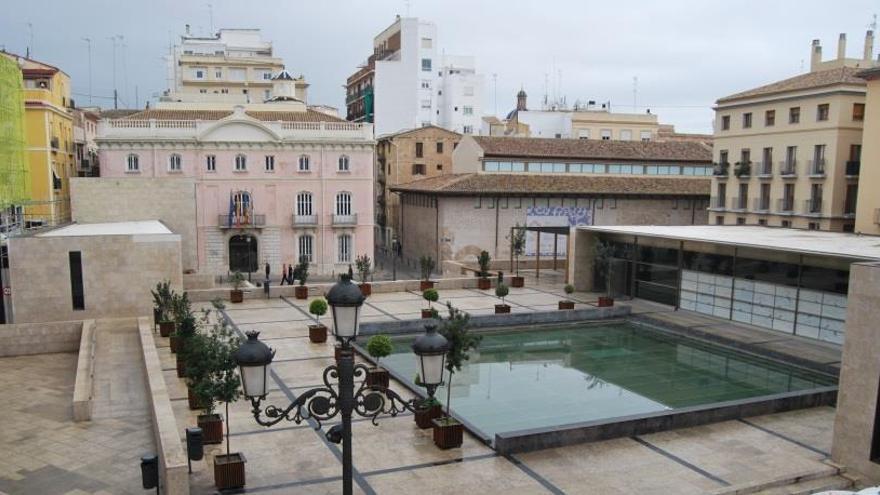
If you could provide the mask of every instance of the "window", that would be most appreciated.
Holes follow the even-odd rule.
[[[792,212],[794,205],[794,190],[795,184],[788,183],[784,185],[782,202],[780,210],[787,212]]]
[[[757,209],[763,211],[769,210],[770,200],[770,183],[763,183],[760,187],[760,199],[759,204]]]
[[[312,264],[313,260],[313,236],[309,235],[301,235],[298,240],[298,259],[307,261]]]
[[[436,145],[436,151],[438,154],[442,154],[443,152],[443,142],[437,142]]]
[[[730,128],[730,115],[726,115],[721,117],[721,130],[729,130]]]
[[[745,225],[746,223],[746,219],[743,217],[737,217],[736,222],[737,225]]]
[[[136,154],[129,154],[127,157],[127,172],[139,172],[139,156]]]
[[[412,169],[412,175],[425,175],[426,173],[425,165],[423,164],[413,164]]]
[[[726,184],[722,183],[718,183],[717,206],[720,208],[724,208],[726,204]]]
[[[724,216],[717,216],[716,215],[715,220],[716,225],[723,225],[724,223]]]
[[[791,124],[795,124],[799,123],[800,119],[800,107],[791,107],[789,111],[789,123]]]
[[[765,113],[765,126],[770,127],[774,126],[775,124],[775,110],[767,110]]]
[[[473,96],[474,94],[474,87],[472,86],[465,86],[463,89],[463,95],[466,96]]]
[[[797,162],[796,158],[797,154],[797,146],[788,146],[786,149],[786,155],[785,166],[783,170],[783,174],[794,174],[796,168]]]
[[[471,106],[464,106],[463,105],[462,110],[463,115],[468,116],[473,115],[473,107]]]
[[[431,109],[431,100],[429,99],[423,99],[422,101],[421,99],[420,105],[421,109]]]
[[[443,166],[442,164],[438,164],[437,163],[436,168],[438,171],[442,171],[443,170]]]
[[[738,202],[735,206],[739,209],[746,209],[748,202],[748,196],[749,184],[739,184],[739,192],[740,196]]]
[[[824,175],[825,171],[825,153],[826,145],[814,145],[814,152],[813,163],[811,173],[813,175]]]
[[[433,47],[433,43],[431,38],[421,38],[421,48],[426,49],[430,49]]]
[[[205,89],[201,89],[199,90],[200,94],[207,94],[207,90]]]
[[[580,139],[586,140],[590,139],[590,130],[588,129],[579,129],[577,135],[579,140]]]
[[[222,71],[220,70],[215,70],[215,79],[222,79]]]
[[[744,129],[747,128],[751,128],[752,126],[752,112],[748,112],[743,114],[742,119],[742,125]]]
[[[628,141],[632,140],[632,131],[630,130],[621,130],[620,133],[620,140],[624,141]]]
[[[861,153],[862,145],[860,144],[850,144],[849,160],[852,161],[859,162]]]
[[[313,215],[313,198],[310,192],[305,191],[297,194],[296,201],[296,216],[308,216]]]
[[[817,222],[809,222],[808,225],[808,230],[819,230],[819,223]]]
[[[245,155],[241,154],[237,154],[235,158],[235,171],[247,171],[247,161]]]
[[[419,142],[415,142],[415,155],[418,159],[423,157],[423,143]]]
[[[336,215],[345,216],[352,214],[352,204],[351,193],[347,192],[341,192],[336,195],[335,212]]]
[[[791,226],[791,221],[789,220],[782,220],[781,223],[781,227],[786,228],[790,228]]]
[[[464,127],[463,125],[463,133],[466,134],[473,134],[473,126],[469,125],[465,125]]]
[[[71,289],[72,301],[72,306],[73,310],[85,310],[84,299],[84,289],[82,273],[81,251],[71,251],[69,254],[69,265]]]
[[[424,89],[430,89],[431,87],[431,81],[426,79],[422,79],[424,80],[421,80],[421,88]]]
[[[611,140],[612,135],[612,131],[609,129],[601,129],[600,134],[601,140]]]
[[[763,226],[767,226],[767,219],[765,218],[760,218],[762,219],[758,219],[758,225]]]
[[[772,175],[773,151],[773,147],[767,147],[763,149],[762,162],[762,168],[760,172],[763,175]]]
[[[432,63],[431,59],[421,59],[421,65],[422,71],[428,72],[432,71]]]
[[[729,154],[728,150],[721,150],[719,153],[719,160],[721,164],[725,164],[729,163],[729,157],[728,159]]]
[[[275,157],[272,155],[266,155],[265,158],[265,171],[268,172],[274,172],[275,168]]]
[[[204,70],[202,69],[196,69],[194,70],[195,74],[195,78],[198,79],[204,79]]]
[[[206,170],[209,172],[215,172],[216,170],[216,156],[214,155],[207,155],[206,158]]]
[[[856,210],[856,203],[858,191],[858,184],[847,184],[846,191],[844,207],[844,214],[850,215],[855,214]]]
[[[855,121],[863,121],[865,113],[865,103],[853,103],[852,119]]]
[[[651,141],[652,137],[651,131],[641,131],[640,134],[640,140],[644,142]]]
[[[827,121],[829,117],[829,104],[819,104],[817,107],[817,118],[816,116],[817,121]]]
[[[298,163],[298,171],[302,172],[306,172],[310,170],[310,159],[309,155],[303,155],[299,156]]]
[[[338,237],[338,263],[350,263],[351,259],[352,237],[348,234],[343,234]]]
[[[350,171],[350,161],[348,155],[341,155],[338,160],[338,171],[342,172],[346,172]]]
[[[169,172],[182,172],[182,162],[181,155],[175,153],[169,156],[168,168]]]

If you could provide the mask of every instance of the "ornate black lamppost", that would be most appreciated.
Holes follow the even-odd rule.
[[[352,342],[358,335],[360,310],[365,298],[358,287],[351,282],[350,276],[343,275],[326,296],[332,311],[334,336],[341,345],[340,358],[336,364],[327,367],[323,373],[324,386],[307,390],[288,406],[281,408],[270,404],[261,410],[261,403],[267,396],[269,369],[276,352],[258,339],[258,331],[247,332],[247,340],[234,355],[239,368],[245,397],[249,399],[253,407],[252,412],[257,423],[269,427],[283,420],[293,421],[298,424],[304,420],[314,420],[318,429],[323,422],[341,414],[341,425],[332,426],[325,435],[333,443],[342,443],[343,459],[343,494],[348,495],[352,493],[351,417],[353,412],[364,417],[371,417],[374,424],[381,413],[395,416],[405,410],[415,411],[420,401],[416,398],[406,402],[394,391],[382,386],[368,387],[363,380],[355,392],[354,378],[365,379],[368,369],[364,364],[354,365]],[[435,326],[428,326],[426,334],[419,337],[412,346],[419,359],[422,381],[431,398],[442,381],[444,356],[448,346],[446,339],[437,333]],[[337,391],[331,383],[332,378],[338,380]]]

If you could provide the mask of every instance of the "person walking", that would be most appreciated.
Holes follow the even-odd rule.
[[[287,272],[287,266],[286,264],[282,264],[282,269],[281,271],[282,277],[280,285],[283,286],[285,282],[287,282],[291,285],[293,284],[288,281]]]
[[[287,275],[288,281],[290,285],[294,285],[294,271],[293,264],[289,264],[288,267],[288,273]]]

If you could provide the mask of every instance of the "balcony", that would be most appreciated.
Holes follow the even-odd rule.
[[[744,162],[737,162],[734,169],[734,174],[738,177],[749,177],[751,173],[751,161],[746,161]]]
[[[773,174],[772,167],[772,161],[759,162],[761,163],[756,164],[756,168],[758,172],[758,177],[762,179],[767,179],[772,178]]]
[[[777,200],[777,209],[778,213],[783,214],[793,214],[794,210],[794,198],[782,198]]]
[[[265,226],[266,220],[265,215],[261,214],[241,215],[218,214],[218,228],[261,228]]]
[[[825,159],[811,160],[809,163],[809,174],[811,178],[825,178]]]
[[[805,215],[821,215],[822,211],[822,202],[821,198],[812,198],[804,201],[804,206],[803,211]]]
[[[851,160],[846,162],[845,171],[845,175],[850,178],[858,177],[860,173],[860,161],[855,161]]]
[[[51,148],[54,152],[60,149],[60,141],[58,137],[57,137],[52,136],[50,140],[50,144]]]
[[[762,198],[755,198],[753,202],[753,210],[757,212],[768,212],[770,208],[770,197],[764,197]]]
[[[724,176],[724,177],[728,176],[729,170],[729,162],[722,162],[720,163],[715,163],[713,167],[713,175],[716,176]]]
[[[732,203],[732,209],[738,211],[743,211],[747,209],[747,203],[748,197],[734,197]]]
[[[797,164],[796,160],[787,160],[779,162],[780,170],[780,175],[785,179],[792,179],[797,177]]]
[[[722,196],[711,197],[711,207],[710,209],[718,211],[722,211],[726,210],[726,198]]]
[[[292,217],[292,225],[294,228],[299,227],[316,227],[318,224],[318,215],[298,215],[294,214]]]
[[[357,214],[341,215],[334,214],[332,217],[332,225],[335,227],[348,227],[357,225]]]

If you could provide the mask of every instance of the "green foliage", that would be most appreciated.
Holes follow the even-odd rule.
[[[509,293],[509,288],[506,284],[502,283],[498,283],[495,289],[495,295],[502,299],[502,304],[504,303],[504,299]]]
[[[377,366],[381,358],[386,357],[392,353],[394,347],[390,338],[386,335],[374,335],[367,341],[367,350],[370,356],[376,359]]]
[[[605,290],[606,296],[610,296],[611,290],[612,268],[612,261],[614,253],[613,247],[608,243],[602,242],[600,241],[595,244],[593,249],[594,259],[594,268],[599,275],[605,280]]]
[[[309,306],[309,312],[314,315],[315,315],[317,320],[326,313],[328,309],[328,304],[323,298],[319,298],[312,301]]]
[[[211,326],[206,325],[190,338],[190,347],[187,352],[187,362],[188,382],[200,402],[206,406],[206,414],[212,414],[218,402],[230,403],[236,401],[241,396],[240,381],[233,356],[241,343],[241,339],[234,334],[223,315],[218,313],[216,317],[217,321]]]
[[[428,288],[423,293],[423,297],[428,303],[428,307],[431,308],[433,302],[437,302],[439,298],[439,292],[433,288]]]
[[[431,256],[421,256],[419,259],[421,275],[422,280],[428,281],[435,267],[435,262]]]
[[[222,310],[226,308],[225,304],[221,298],[217,297],[212,300],[211,301],[212,306],[217,310]]]
[[[473,335],[468,331],[469,323],[469,314],[461,311],[454,307],[447,300],[448,317],[440,323],[439,333],[445,337],[450,345],[446,354],[445,367],[449,374],[449,383],[447,383],[447,416],[449,415],[451,398],[452,376],[456,371],[460,371],[463,363],[469,359],[471,350],[476,349],[481,340],[481,336]]]
[[[172,315],[172,302],[173,292],[170,287],[170,281],[165,281],[157,283],[155,290],[151,290],[154,306],[159,310],[160,316],[160,321],[171,321]]]
[[[489,268],[491,259],[489,253],[483,249],[480,254],[477,260],[480,268],[480,277],[487,278],[489,274]]]
[[[171,315],[176,324],[179,326],[185,318],[192,316],[191,304],[188,298],[188,295],[185,291],[182,295],[172,292],[171,307]]]
[[[573,293],[575,291],[575,287],[571,284],[566,284],[564,287],[564,292],[569,295]]]
[[[511,242],[511,251],[515,260],[515,270],[518,277],[519,274],[518,269],[519,257],[524,254],[526,243],[526,230],[517,223],[510,236],[508,236]]]
[[[244,275],[239,271],[235,271],[229,280],[232,282],[234,290],[240,290],[244,283],[245,279]]]
[[[372,260],[368,255],[364,254],[356,257],[355,261],[355,265],[362,284],[363,283],[366,283],[368,278],[371,273],[372,265]]]
[[[197,324],[195,316],[190,312],[179,322],[175,331],[175,334],[179,340],[178,347],[178,353],[179,357],[184,363],[188,363],[190,360],[188,353],[191,342],[197,331]]]
[[[309,263],[307,258],[304,256],[301,257],[299,262],[294,269],[294,278],[299,280],[299,286],[305,286],[307,282],[309,275]]]

